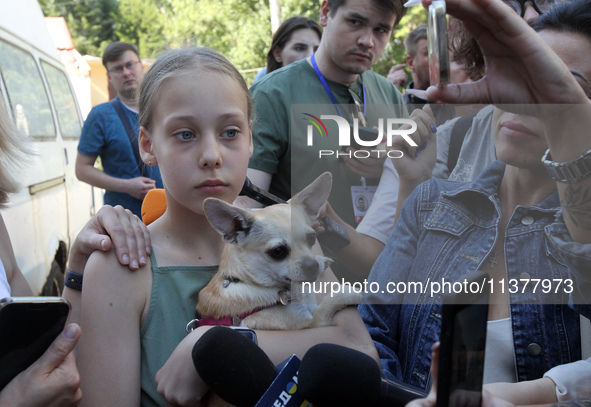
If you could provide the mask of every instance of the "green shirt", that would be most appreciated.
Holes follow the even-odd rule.
[[[333,186],[329,201],[336,212],[348,223],[355,226],[351,189],[352,185],[361,185],[361,177],[349,169],[341,159],[336,158],[336,153],[341,151],[338,140],[338,127],[334,120],[322,120],[327,130],[320,135],[314,126],[313,145],[308,147],[308,126],[312,126],[309,114],[318,118],[322,115],[340,115],[309,62],[305,59],[273,72],[252,86],[251,90],[255,103],[256,118],[253,127],[254,152],[248,167],[272,174],[270,192],[284,199],[288,199],[308,185],[323,172],[328,171],[333,174]],[[401,94],[388,80],[372,71],[367,71],[361,74],[366,95],[368,127],[378,126],[378,118],[384,119],[384,127],[387,118],[404,118],[408,116]],[[350,87],[327,80],[329,86],[344,118],[351,122],[351,112],[355,105],[349,89],[364,99],[359,77]],[[319,157],[319,150],[333,151],[334,155]],[[377,185],[379,179],[367,180],[367,185]]]
[[[166,406],[165,400],[157,393],[157,386],[155,380],[155,375],[164,365],[179,343],[187,336],[186,327],[187,323],[196,317],[196,307],[200,290],[208,284],[212,276],[217,272],[218,266],[172,266],[158,267],[153,250],[150,256],[153,276],[152,289],[148,313],[141,329],[141,403],[142,407],[153,406]],[[192,363],[188,354],[186,363]]]

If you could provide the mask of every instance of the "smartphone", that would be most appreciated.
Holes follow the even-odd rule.
[[[360,139],[364,141],[373,141],[377,140],[380,135],[379,131],[375,129],[362,126],[358,125],[358,134]],[[354,127],[353,123],[349,123],[351,130],[351,147],[357,149],[368,148],[360,145],[355,139],[354,134]],[[343,151],[350,146],[341,146]]]
[[[449,84],[450,76],[450,65],[447,30],[446,5],[445,1],[441,0],[436,0],[429,6],[428,13],[428,43],[430,82],[431,86],[445,86]]]
[[[48,348],[53,341],[63,330],[70,311],[70,305],[64,298],[56,297],[10,297],[0,300],[0,390],[6,386],[13,378],[33,364]]]
[[[488,274],[481,271],[475,271],[462,276],[458,281],[462,282],[467,281],[466,287],[476,287],[473,282],[484,288],[475,292],[464,292],[444,295],[442,317],[442,326],[440,340],[440,354],[437,391],[437,407],[447,407],[461,405],[465,407],[480,407],[482,396],[482,388],[488,314]]]

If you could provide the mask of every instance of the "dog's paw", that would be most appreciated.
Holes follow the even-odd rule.
[[[346,292],[341,291],[341,292],[334,294],[333,298],[335,303],[346,305],[357,305],[362,303],[364,298],[362,293],[356,293],[352,291]]]

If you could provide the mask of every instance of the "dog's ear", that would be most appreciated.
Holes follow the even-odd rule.
[[[249,232],[254,222],[254,216],[248,211],[234,206],[216,198],[207,198],[204,202],[204,211],[210,223],[218,233],[220,233],[225,241],[231,243],[239,243]]]
[[[303,206],[307,214],[311,220],[315,220],[317,217],[322,207],[326,202],[331,191],[332,185],[332,176],[330,172],[324,172],[309,185],[293,197],[290,201],[292,205],[299,205]]]

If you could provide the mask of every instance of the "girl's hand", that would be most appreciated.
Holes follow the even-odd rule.
[[[166,363],[156,374],[157,391],[166,401],[168,406],[193,406],[198,407],[204,405],[201,403],[209,389],[207,385],[200,378],[196,370],[191,357],[193,347],[199,339],[210,327],[199,327],[190,333],[176,348]]]

